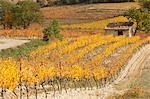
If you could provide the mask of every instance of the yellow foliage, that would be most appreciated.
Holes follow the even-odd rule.
[[[67,25],[62,26],[62,28],[67,29],[65,28],[70,29],[91,29],[95,30],[93,29],[103,30],[109,23],[114,22],[128,22],[128,19],[126,17],[120,16],[119,17],[109,18],[111,19],[102,20],[94,22],[88,23],[83,23],[79,24]]]
[[[39,84],[44,81],[51,80],[55,78],[62,78],[73,79],[77,81],[83,78],[90,79],[95,78],[96,80],[100,80],[100,79],[109,77],[110,75],[112,76],[119,72],[119,71],[136,49],[143,45],[144,44],[150,43],[150,38],[146,38],[142,40],[138,37],[125,38],[124,36],[117,37],[109,36],[101,37],[98,35],[94,35],[91,37],[89,36],[78,38],[74,41],[73,46],[67,44],[68,40],[59,41],[58,43],[54,42],[54,47],[52,43],[49,45],[38,48],[36,52],[32,57],[28,58],[21,58],[17,59],[9,58],[0,58],[0,78],[1,82],[0,83],[0,87],[13,91],[20,83],[27,83],[28,85]],[[64,59],[64,64],[62,64],[56,65],[57,64],[51,62],[47,57],[41,56],[35,58],[34,55],[44,54],[46,51],[46,53],[50,50],[66,44],[67,45],[63,54],[65,54],[74,50],[79,47],[84,46],[84,48],[75,54],[69,58]],[[110,62],[107,67],[106,67],[101,64],[100,63],[109,56],[115,52],[115,50],[119,48],[129,44],[133,44],[134,45],[130,47],[125,50],[119,57],[117,61]],[[102,53],[95,55],[92,59],[85,62],[83,63],[85,64],[75,63],[80,60],[79,59],[84,57],[87,53],[91,52],[95,47],[100,46],[103,44],[105,45],[109,44],[106,48]],[[62,53],[58,56],[61,57]],[[67,65],[65,63],[68,61]],[[73,63],[69,65],[68,66],[69,63]],[[81,44],[78,42],[82,42]],[[63,63],[63,59],[62,62]]]

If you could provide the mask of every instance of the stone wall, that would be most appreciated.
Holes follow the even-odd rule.
[[[111,35],[111,34],[115,36],[118,36],[118,31],[112,30],[105,30],[106,34],[107,35]]]
[[[107,36],[108,35],[119,36],[118,30],[105,30]],[[123,30],[122,33],[123,31],[123,35],[129,37],[129,30]],[[133,36],[133,35],[132,34],[132,36]]]

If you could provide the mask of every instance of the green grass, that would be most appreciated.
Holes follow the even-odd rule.
[[[0,51],[0,57],[23,57],[28,56],[29,52],[35,49],[40,46],[46,45],[48,42],[40,40],[32,40],[28,43],[26,43],[20,46],[14,48],[10,48],[6,49]]]

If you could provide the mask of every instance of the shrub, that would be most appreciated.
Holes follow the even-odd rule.
[[[54,20],[49,24],[50,25],[45,28],[44,29],[43,31],[44,35],[43,40],[45,41],[49,41],[51,38],[51,40],[56,38],[61,40],[62,39],[62,35],[60,33],[60,26],[58,21],[56,20]]]
[[[149,9],[150,11],[150,1],[146,2],[144,2],[143,5],[144,7]]]

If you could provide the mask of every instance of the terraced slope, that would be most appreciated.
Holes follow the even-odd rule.
[[[97,34],[98,35],[86,36],[78,38],[66,39],[59,41],[52,42],[46,46],[42,46],[38,48],[30,53],[29,57],[23,58],[25,57],[14,59],[16,58],[0,58],[0,78],[2,82],[0,86],[2,86],[2,92],[7,91],[4,93],[2,93],[2,97],[6,97],[10,96],[11,99],[19,97],[27,97],[31,96],[36,98],[44,92],[44,98],[48,97],[53,98],[52,96],[55,96],[59,98],[63,97],[67,98],[73,97],[74,94],[80,96],[78,98],[83,95],[86,97],[88,97],[85,92],[90,94],[95,96],[95,90],[98,97],[106,97],[112,94],[117,90],[112,83],[115,82],[118,77],[119,79],[116,81],[120,82],[120,79],[126,78],[127,73],[132,73],[135,66],[141,64],[144,60],[149,52],[149,47],[145,46],[143,51],[138,50],[143,46],[149,44],[150,38],[141,39],[140,37],[136,36],[131,38],[122,36],[114,37],[111,35],[106,36],[102,36]],[[68,94],[63,91],[70,93],[69,96],[65,96]],[[140,57],[140,54],[145,55]],[[135,53],[141,52],[143,52],[139,54]],[[88,89],[91,91],[84,91]],[[62,92],[64,94],[58,94]],[[148,49],[146,51],[145,47]],[[129,65],[132,64],[133,66]],[[83,92],[82,94],[81,89]],[[114,83],[119,84],[120,83]]]
[[[53,99],[82,99],[84,97],[86,99],[107,99],[107,97],[116,93],[122,93],[127,90],[125,89],[119,89],[118,91],[118,87],[120,87],[120,85],[124,85],[131,84],[131,82],[136,80],[140,75],[141,72],[143,68],[148,66],[149,67],[150,65],[146,64],[149,59],[150,53],[150,44],[147,45],[143,47],[133,55],[133,56],[126,65],[126,66],[123,71],[122,71],[114,82],[110,84],[106,84],[106,86],[102,88],[98,89],[86,90],[79,90],[81,89],[74,90],[68,90],[68,92],[62,91],[62,93],[56,92],[56,94],[57,95],[53,96],[53,93],[48,94],[48,98]],[[41,99],[45,99],[44,94],[40,94],[37,96]],[[34,96],[29,97],[32,98],[34,98]],[[125,86],[122,88],[126,88]]]

